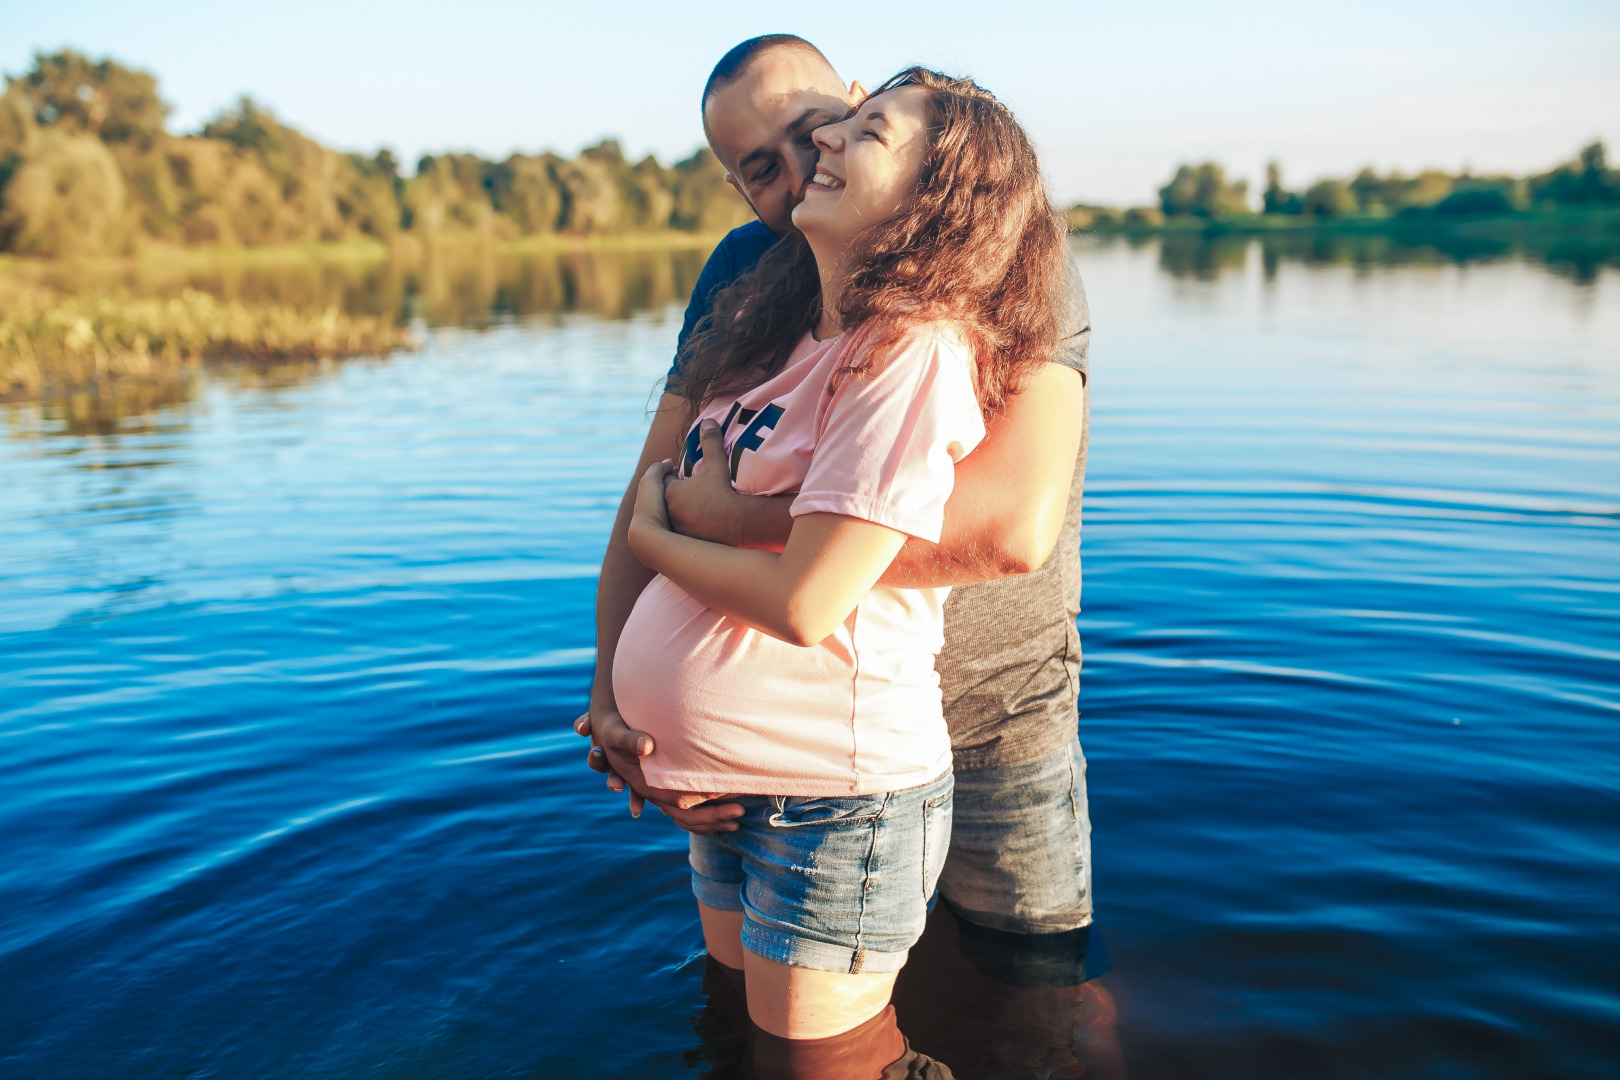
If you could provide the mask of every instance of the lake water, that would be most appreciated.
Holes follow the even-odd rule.
[[[429,327],[420,352],[329,366],[210,370],[189,398],[110,411],[85,401],[6,408],[0,460],[0,1075],[23,1077],[692,1077],[729,1075],[695,1032],[703,959],[679,831],[654,813],[634,822],[588,770],[572,730],[591,674],[593,577],[701,253],[530,259],[412,289],[299,273],[354,306],[408,305]],[[1620,275],[1610,266],[1522,253],[1278,248],[1231,240],[1221,245],[1098,245],[1081,252],[1094,313],[1093,446],[1085,506],[1082,737],[1090,762],[1098,915],[1125,1062],[1131,1077],[1614,1077],[1620,1063]],[[962,1078],[1079,1076],[1065,1000],[943,976],[912,1037]],[[950,972],[949,943],[928,942],[930,971]]]

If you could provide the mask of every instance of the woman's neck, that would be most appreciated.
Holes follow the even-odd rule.
[[[845,260],[837,254],[821,251],[812,241],[811,248],[815,257],[821,284],[821,313],[812,335],[819,341],[824,341],[841,333],[843,328],[839,314],[839,309],[846,273]]]

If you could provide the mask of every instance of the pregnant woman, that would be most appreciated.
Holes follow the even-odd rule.
[[[662,788],[731,794],[746,809],[736,831],[691,836],[690,864],[708,951],[722,966],[745,971],[749,1015],[766,1034],[786,1040],[819,1040],[882,1022],[896,974],[919,935],[949,841],[952,777],[934,657],[941,645],[944,590],[900,590],[876,584],[909,535],[937,542],[956,462],[984,438],[984,419],[1050,358],[1058,342],[1067,270],[1063,225],[1049,204],[1029,140],[1005,107],[973,83],[914,68],[888,81],[846,119],[814,132],[821,163],[792,219],[796,228],[717,301],[713,315],[688,344],[675,388],[697,414],[679,461],[658,463],[642,478],[628,536],[633,554],[656,573],[625,624],[613,661],[614,694],[626,723],[652,736],[658,750],[642,762],[647,781]],[[701,469],[725,469],[739,492],[796,495],[793,532],[781,551],[731,549],[671,531],[663,489]],[[701,433],[711,423],[721,428],[724,459],[703,455]]]

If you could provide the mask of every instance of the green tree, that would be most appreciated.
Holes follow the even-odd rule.
[[[1228,182],[1220,165],[1211,161],[1195,166],[1181,165],[1168,185],[1160,190],[1161,207],[1167,216],[1192,215],[1215,219],[1248,212],[1247,181]]]
[[[18,78],[7,77],[8,88],[19,87],[40,126],[59,126],[68,132],[90,135],[108,143],[131,142],[145,146],[162,137],[170,107],[159,98],[155,77],[146,72],[129,69],[110,59],[94,61],[70,49],[51,54],[35,53],[33,70]]]
[[[1620,203],[1620,171],[1608,169],[1605,145],[1600,141],[1595,141],[1582,149],[1576,160],[1559,166],[1547,173],[1531,177],[1528,181],[1529,197],[1534,204],[1553,208],[1582,207]]]
[[[1340,180],[1327,179],[1313,184],[1305,193],[1302,199],[1302,212],[1318,217],[1335,218],[1354,214],[1358,208],[1356,197],[1347,184]]]
[[[61,130],[41,132],[36,144],[6,185],[0,217],[0,234],[7,249],[23,254],[48,256],[93,255],[119,250],[125,239],[125,188],[116,160],[103,143],[90,135]]]
[[[702,147],[685,159],[676,162],[670,171],[670,180],[674,203],[670,221],[672,228],[714,233],[727,231],[746,223],[754,217],[752,207],[725,182],[726,170],[708,147]]]
[[[624,163],[616,142],[609,142],[587,150],[571,161],[561,163],[555,171],[564,196],[562,218],[563,231],[579,234],[618,232],[624,219],[623,199],[614,172]]]
[[[18,86],[10,85],[0,97],[0,194],[4,191],[7,182],[23,160],[37,134],[38,127],[33,115],[34,111]]]
[[[1433,208],[1435,213],[1448,216],[1472,215],[1477,216],[1494,216],[1511,213],[1517,209],[1513,180],[1509,178],[1466,178],[1458,183],[1453,191]]]
[[[491,189],[496,209],[514,221],[520,233],[527,236],[550,234],[557,230],[563,207],[563,193],[554,174],[556,160],[551,154],[532,157],[513,155],[491,172]]]
[[[1283,188],[1281,181],[1281,171],[1278,162],[1272,161],[1266,165],[1266,185],[1262,199],[1264,213],[1269,214],[1297,215],[1301,213],[1302,203],[1299,195]]]

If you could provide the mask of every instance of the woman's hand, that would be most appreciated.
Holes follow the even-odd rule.
[[[631,550],[644,565],[656,569],[650,560],[650,549],[660,535],[672,533],[665,495],[665,478],[673,469],[672,463],[667,459],[652,463],[639,482],[627,536]]]

